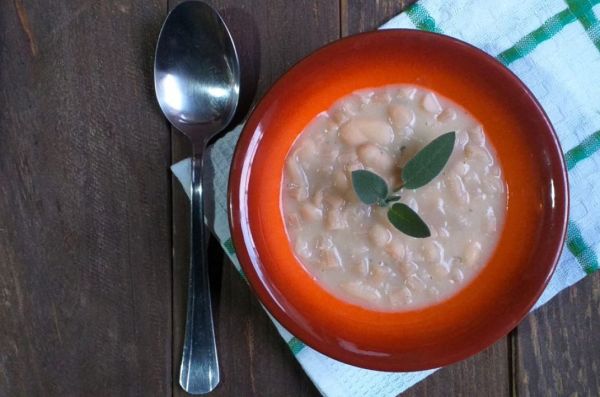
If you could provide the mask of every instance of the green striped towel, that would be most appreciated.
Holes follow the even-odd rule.
[[[506,65],[521,78],[534,93],[552,120],[564,150],[569,170],[571,197],[571,215],[566,246],[554,276],[535,307],[545,303],[560,291],[598,269],[597,253],[600,248],[600,216],[593,216],[591,212],[600,207],[600,154],[596,153],[600,147],[600,40],[600,0],[507,0],[500,2],[489,2],[477,0],[422,0],[384,25],[381,29],[398,28],[415,28],[432,31],[456,37],[479,47]],[[278,330],[308,375],[323,395],[334,397],[369,396],[396,396],[436,370],[407,373],[388,373],[366,370],[347,365],[326,357],[306,346],[273,320]],[[236,267],[240,269],[231,241],[227,220],[226,190],[229,167],[234,147],[241,130],[240,126],[214,144],[210,152],[210,167],[214,176],[210,208],[215,208],[207,220]],[[189,162],[185,160],[171,167],[185,187],[189,189]]]

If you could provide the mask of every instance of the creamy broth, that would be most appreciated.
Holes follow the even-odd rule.
[[[282,186],[282,210],[290,243],[296,256],[310,274],[328,291],[343,300],[371,309],[386,311],[400,311],[425,307],[447,299],[466,285],[484,266],[497,244],[506,209],[506,190],[500,163],[480,124],[465,110],[451,101],[422,87],[402,85],[359,91],[339,100],[327,111],[318,115],[305,129],[293,145],[287,157]],[[385,178],[390,189],[400,183],[400,169],[416,153],[435,138],[448,131],[456,131],[456,140],[453,152],[443,171],[430,183],[416,190],[402,189],[401,201],[416,211],[429,227],[432,236],[422,239],[409,237],[393,227],[387,219],[387,208],[362,204],[351,186],[351,172],[360,169],[370,170]]]

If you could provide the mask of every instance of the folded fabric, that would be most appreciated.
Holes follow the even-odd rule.
[[[569,170],[571,201],[570,219],[566,246],[554,275],[535,307],[541,306],[563,289],[571,285],[598,269],[597,255],[600,248],[600,217],[591,212],[600,207],[600,156],[596,153],[600,147],[600,85],[596,82],[600,73],[600,0],[509,0],[493,3],[476,0],[422,0],[385,24],[381,29],[408,28],[427,30],[452,36],[477,46],[498,59],[520,77],[536,96],[552,121],[561,142]],[[367,370],[351,366],[329,358],[304,345],[273,319],[274,324],[308,375],[323,395],[333,397],[371,396],[378,397],[395,396],[431,374],[434,370],[406,373],[392,373]],[[227,181],[233,150],[243,126],[238,127],[215,143],[209,151],[209,171],[212,175],[212,190],[209,197],[207,221],[234,265],[241,272],[231,240],[227,217]],[[172,170],[189,194],[190,181],[189,160],[184,160],[172,166]]]

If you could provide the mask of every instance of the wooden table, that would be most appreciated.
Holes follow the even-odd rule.
[[[187,144],[164,120],[154,98],[152,69],[154,45],[163,19],[176,2],[164,0],[59,1],[7,0],[0,5],[0,396],[143,396],[184,395],[176,383],[183,331],[187,264],[187,202],[167,171],[170,164],[188,154]],[[567,291],[527,319],[507,337],[469,360],[447,367],[411,389],[405,395],[552,396],[600,394],[600,279],[595,274]],[[408,1],[211,0],[231,27],[239,49],[244,74],[242,116],[279,75],[308,52],[343,36],[369,30],[401,11]],[[214,396],[309,396],[318,394],[242,280],[213,245],[213,280],[222,381]]]

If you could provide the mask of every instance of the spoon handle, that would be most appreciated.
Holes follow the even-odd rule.
[[[206,237],[203,206],[203,192],[202,177],[204,144],[195,143],[193,150],[191,173],[191,216],[190,265],[186,327],[180,374],[180,385],[187,392],[191,394],[204,394],[213,390],[219,382],[219,371],[212,312],[208,271],[208,264],[206,258]]]

